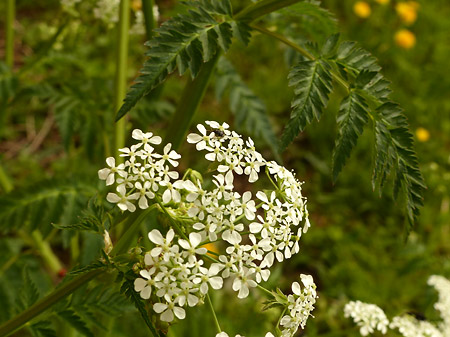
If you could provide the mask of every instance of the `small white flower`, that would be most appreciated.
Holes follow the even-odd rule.
[[[111,202],[112,203],[117,203],[117,205],[122,211],[126,211],[127,210],[131,212],[135,212],[136,208],[134,204],[129,201],[132,200],[136,200],[138,196],[134,195],[126,196],[126,189],[124,185],[119,185],[116,189],[118,193],[119,194],[112,193],[108,193],[107,197],[107,201]]]
[[[169,296],[165,296],[164,299],[165,299],[167,303],[155,303],[153,306],[154,311],[158,313],[162,313],[160,317],[161,321],[170,322],[172,322],[174,318],[174,314],[177,318],[182,319],[186,318],[185,317],[185,311],[183,308],[179,307],[173,302]]]
[[[124,169],[125,169],[124,164],[119,164],[116,168],[115,163],[115,158],[109,156],[106,160],[107,165],[111,168],[105,168],[98,171],[98,175],[100,180],[106,180],[106,184],[107,186],[112,185],[115,181],[115,175],[116,173],[123,177],[125,172]]]
[[[135,291],[139,292],[141,297],[144,299],[149,299],[151,295],[152,289],[152,285],[153,287],[155,283],[151,276],[150,272],[146,270],[142,270],[141,269],[140,274],[143,278],[138,278],[134,281],[134,285]]]
[[[150,143],[153,144],[161,144],[162,139],[158,136],[153,136],[153,134],[154,133],[150,132],[145,133],[141,131],[143,130],[138,129],[134,129],[132,133],[132,138],[133,138],[140,141],[144,144]]]
[[[234,281],[232,287],[234,291],[239,291],[238,296],[238,298],[246,298],[249,294],[249,287],[256,287],[257,283],[253,280],[249,278],[252,274],[253,276],[254,271],[250,269],[245,270],[238,273],[237,272],[237,276]]]

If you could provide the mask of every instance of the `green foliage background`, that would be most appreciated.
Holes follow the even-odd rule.
[[[267,286],[287,289],[300,273],[311,273],[317,282],[320,296],[314,314],[302,336],[358,336],[357,329],[343,316],[342,309],[346,301],[355,299],[378,304],[391,316],[409,310],[423,312],[431,320],[439,318],[432,306],[437,296],[425,283],[431,274],[450,275],[450,78],[446,76],[450,54],[450,4],[444,0],[421,1],[417,21],[410,28],[418,40],[413,49],[404,50],[394,44],[394,32],[403,26],[394,12],[395,1],[384,7],[371,0],[372,14],[367,20],[357,17],[353,11],[354,1],[323,0],[320,11],[312,9],[315,2],[300,3],[289,12],[291,19],[282,21],[274,13],[266,20],[301,42],[311,39],[323,43],[330,34],[340,31],[343,40],[356,41],[376,57],[385,78],[391,80],[392,98],[404,108],[412,133],[423,127],[430,133],[429,141],[414,141],[418,159],[427,186],[421,215],[409,234],[402,200],[394,201],[389,188],[375,194],[371,184],[374,140],[368,129],[358,129],[359,140],[337,180],[333,180],[332,153],[338,133],[336,118],[344,92],[337,91],[331,95],[319,123],[312,121],[281,156],[285,165],[295,170],[304,183],[304,193],[308,198],[312,227],[302,239],[299,256],[276,268]],[[0,163],[14,189],[9,195],[3,185],[0,207],[0,301],[0,322],[5,321],[33,303],[61,281],[61,275],[46,259],[41,240],[31,233],[38,227],[44,239],[66,270],[87,265],[99,257],[102,246],[102,229],[109,222],[92,208],[85,214],[80,214],[95,193],[104,199],[106,191],[96,179],[98,169],[104,167],[104,158],[111,154],[115,115],[112,107],[116,32],[89,15],[76,18],[62,12],[58,1],[17,1],[15,72],[13,76],[4,64],[0,64]],[[234,128],[255,138],[255,142],[268,158],[275,158],[275,140],[279,139],[289,119],[294,90],[286,84],[290,66],[298,57],[284,45],[254,32],[249,47],[234,42],[227,53],[228,61],[221,60],[192,125],[210,119],[228,122]],[[144,321],[117,286],[106,289],[102,286],[118,276],[106,273],[95,282],[82,288],[15,336],[64,336],[148,336]],[[222,327],[231,335],[261,336],[275,325],[276,312],[260,313],[265,297],[255,293],[246,300],[237,300],[229,288],[212,295]],[[128,115],[127,130],[137,127],[164,135],[187,78],[172,74],[159,90],[144,97]],[[169,336],[215,336],[212,318],[205,306],[187,311],[187,319],[171,329]],[[127,77],[133,80],[145,59],[144,36],[131,36]],[[183,154],[182,168],[202,169],[200,155],[185,143],[178,151]],[[157,1],[163,21],[184,10],[177,1]],[[88,230],[77,233],[69,228],[81,218]],[[195,73],[199,65],[187,64],[182,66]],[[366,119],[364,112],[355,110],[362,121]],[[242,7],[242,2],[234,1],[234,7]],[[227,50],[228,46],[213,47]]]

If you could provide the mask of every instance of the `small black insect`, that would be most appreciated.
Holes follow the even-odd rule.
[[[214,133],[216,137],[221,138],[225,136],[225,135],[224,131],[218,129],[214,129],[213,132]]]
[[[415,318],[420,321],[425,321],[426,319],[425,315],[422,313],[414,311],[408,311],[407,314]]]

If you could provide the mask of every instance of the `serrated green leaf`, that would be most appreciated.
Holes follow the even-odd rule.
[[[341,66],[341,73],[344,75],[349,72],[353,73],[356,77],[360,71],[364,70],[372,72],[378,72],[382,69],[377,63],[376,58],[369,53],[369,52],[358,46],[356,42],[345,41],[339,45],[338,49],[334,58],[336,63]]]
[[[159,33],[147,44],[150,48],[146,55],[149,57],[140,71],[140,75],[135,81],[127,94],[123,104],[117,114],[116,120],[121,118],[136,105],[139,100],[157,86],[177,67],[181,76],[189,68],[192,78],[196,77],[202,63],[211,59],[218,51],[219,47],[225,51],[230,47],[233,35],[233,29],[229,22],[231,14],[231,3],[227,0],[203,0],[188,3],[191,8],[187,15],[179,15],[167,21],[155,32]],[[240,30],[234,31],[239,33],[238,37],[247,39],[245,28],[249,26],[239,25]],[[217,16],[226,16],[221,18]]]
[[[291,105],[293,109],[291,115],[291,117],[282,135],[280,149],[285,149],[299,133],[303,131],[307,124],[311,123],[315,117],[319,121],[322,111],[326,106],[328,102],[328,97],[332,89],[332,78],[329,65],[324,61],[320,59],[309,61],[302,61],[292,68],[289,74],[289,85],[294,87],[294,97]]]
[[[63,311],[58,312],[58,315],[66,321],[79,332],[85,336],[90,337],[94,337],[94,335],[87,326],[86,322],[78,315],[72,310],[68,309]]]
[[[37,337],[55,337],[57,336],[55,331],[52,327],[52,326],[51,322],[42,320],[38,322],[31,325],[30,324],[30,329],[33,335]]]
[[[49,228],[51,223],[63,223],[60,220],[69,221],[69,211],[72,216],[86,204],[89,196],[97,191],[88,184],[84,184],[77,179],[63,180],[54,179],[52,180],[45,180],[24,188],[15,190],[4,196],[0,197],[0,232],[7,232],[13,228],[17,229],[27,225],[30,229],[46,226]],[[76,199],[72,204],[72,208],[65,208],[66,204],[72,197]],[[72,218],[71,222],[76,220]]]
[[[352,150],[356,145],[358,137],[362,134],[364,125],[368,123],[368,107],[364,99],[356,91],[351,91],[350,93],[341,103],[337,119],[338,129],[338,134],[332,156],[332,163],[333,179],[336,180],[339,173],[344,165]]]
[[[24,310],[34,304],[39,298],[39,293],[36,285],[32,279],[30,275],[29,271],[26,267],[22,272],[23,284],[22,289],[16,303],[19,309]]]
[[[423,191],[426,187],[422,176],[418,167],[418,162],[413,147],[413,137],[409,130],[407,121],[402,110],[398,104],[391,102],[387,102],[377,108],[377,113],[375,117],[375,128],[376,150],[373,179],[372,181],[374,186],[380,188],[382,187],[386,178],[390,173],[394,173],[394,198],[402,189],[406,201],[406,205],[409,223],[412,226],[415,222],[419,214],[420,208],[423,204]]]

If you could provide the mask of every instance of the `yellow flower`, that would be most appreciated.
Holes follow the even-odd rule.
[[[218,257],[214,254],[211,254],[214,253],[218,254],[219,252],[218,248],[217,247],[214,243],[208,243],[200,247],[205,248],[209,251],[212,252],[212,253],[207,252],[209,253],[206,254],[212,257]]]
[[[376,2],[382,5],[388,4],[390,1],[391,0],[375,0]]]
[[[416,129],[416,136],[419,142],[425,142],[429,140],[430,136],[430,134],[428,130],[422,127],[420,127]]]
[[[415,22],[417,18],[417,12],[419,5],[417,2],[413,1],[409,1],[405,2],[401,2],[396,5],[396,9],[397,13],[402,21],[407,24],[409,25]]]
[[[136,12],[142,9],[142,1],[140,0],[132,0],[131,5],[132,10],[135,12]]]
[[[359,17],[364,18],[366,18],[370,16],[371,14],[371,9],[370,5],[366,2],[362,1],[358,1],[354,4],[353,9],[354,13]]]
[[[413,48],[416,42],[416,38],[414,34],[410,31],[406,29],[402,29],[398,31],[397,31],[394,37],[395,43],[400,47],[404,49],[408,49]]]

